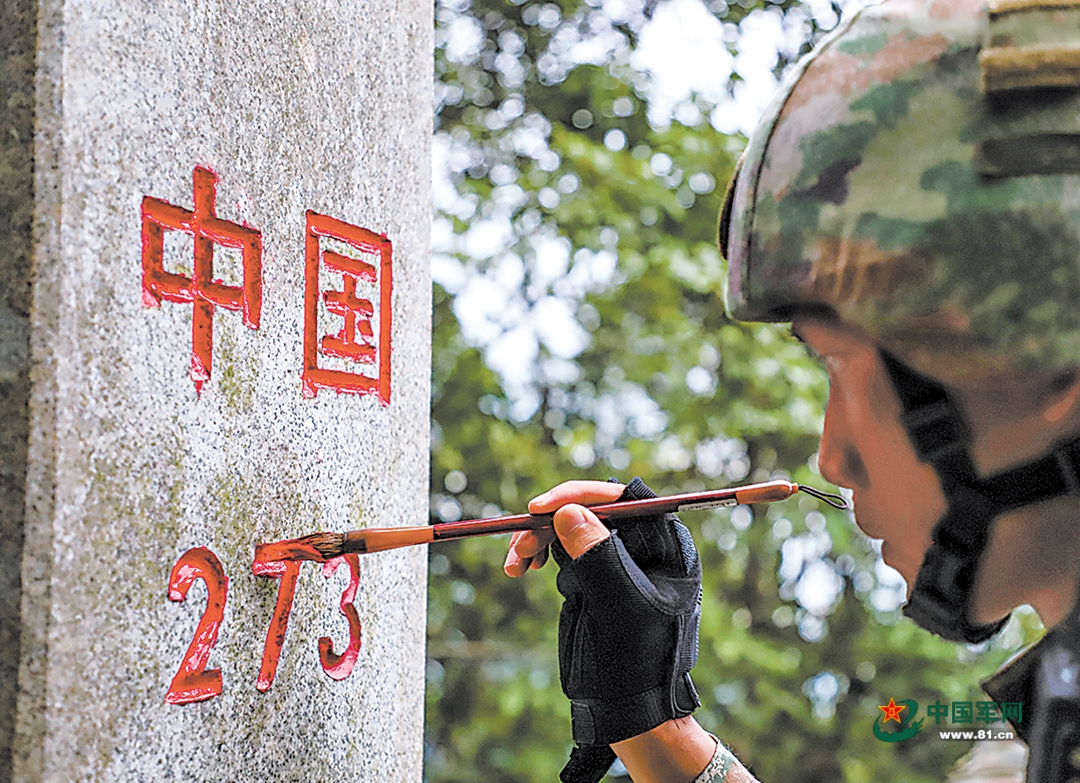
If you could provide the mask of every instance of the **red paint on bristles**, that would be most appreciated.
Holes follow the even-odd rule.
[[[273,563],[283,561],[306,561],[325,562],[326,558],[309,542],[310,536],[302,538],[286,540],[256,545],[253,570],[261,566],[269,572],[274,569]],[[257,569],[254,573],[260,573]]]

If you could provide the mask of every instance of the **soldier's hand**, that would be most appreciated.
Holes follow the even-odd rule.
[[[528,506],[530,514],[554,513],[554,531],[527,531],[516,533],[512,538],[504,569],[510,577],[519,577],[532,568],[540,568],[546,562],[550,545],[557,536],[571,558],[576,558],[610,536],[610,530],[584,506],[617,501],[625,489],[623,484],[607,482],[577,480],[565,482],[532,500]]]

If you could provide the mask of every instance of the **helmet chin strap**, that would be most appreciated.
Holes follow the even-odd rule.
[[[901,421],[920,459],[932,466],[939,478],[948,509],[935,527],[930,544],[903,612],[923,628],[952,641],[976,643],[990,639],[1008,620],[978,626],[970,621],[971,602],[980,558],[987,546],[994,519],[1007,511],[1069,494],[1080,494],[1080,437],[1060,444],[1044,457],[986,478],[978,477],[970,454],[971,432],[962,412],[944,387],[910,368],[883,349],[880,354],[902,405]]]
[[[1058,444],[1047,456],[986,478],[977,477],[971,457],[971,430],[946,390],[882,350],[881,355],[903,407],[902,421],[920,459],[931,464],[941,481],[948,508],[936,527],[904,613],[925,629],[956,642],[982,642],[999,631],[1006,620],[986,625],[973,625],[969,619],[976,570],[990,536],[990,527],[1000,513],[1065,495],[1080,495],[1080,438]],[[1028,744],[1027,783],[1059,783],[1077,778],[1077,755],[1080,750],[1080,603],[1039,642],[982,685],[993,700],[1019,704],[1024,716],[1012,715],[1013,728]]]
[[[968,619],[978,563],[987,545],[993,520],[1003,512],[1069,494],[1080,495],[1080,438],[1059,443],[1051,452],[1039,459],[984,479],[977,476],[970,453],[970,431],[960,411],[945,389],[882,350],[881,355],[902,404],[902,421],[919,457],[937,471],[948,506],[937,526],[904,612],[923,628],[953,641],[980,642],[992,637],[1007,621],[974,626]],[[1077,777],[1077,753],[1080,749],[1080,603],[1033,648],[982,685],[994,700],[1019,704],[1023,715],[1012,718],[1014,729],[1029,744],[1027,783],[1056,783]]]

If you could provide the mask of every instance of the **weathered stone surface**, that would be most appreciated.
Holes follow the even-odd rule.
[[[426,552],[416,549],[362,556],[358,609],[363,628],[359,660],[350,678],[335,682],[320,668],[317,638],[329,635],[341,651],[347,626],[338,609],[346,569],[326,580],[312,563],[302,569],[276,681],[264,695],[254,688],[279,581],[251,575],[254,544],[325,530],[423,523],[427,517],[430,282],[428,265],[430,221],[431,12],[428,3],[379,0],[309,0],[253,3],[105,0],[42,0],[38,10],[37,43],[32,374],[22,582],[21,657],[13,775],[20,781],[420,780]],[[302,397],[306,210],[313,210],[388,236],[394,245],[392,401],[322,389],[314,399]],[[198,395],[190,376],[193,305],[143,306],[140,206],[147,195],[191,211],[193,169],[199,164],[217,171],[217,216],[261,231],[263,300],[259,329],[245,328],[240,313],[215,307],[212,375]],[[229,579],[224,618],[208,667],[222,669],[223,693],[205,702],[177,706],[163,701],[207,602],[203,582],[197,582],[183,604],[166,599],[170,570],[183,551],[204,545],[218,556]],[[179,232],[166,234],[165,267],[190,275],[193,239]],[[214,266],[227,285],[240,282],[238,253],[217,252]]]
[[[10,780],[19,657],[21,580],[20,568],[25,510],[30,382],[29,368],[31,231],[33,211],[34,68],[36,3],[28,0],[10,0],[0,5],[0,107],[0,205],[0,399],[0,516],[0,780]]]

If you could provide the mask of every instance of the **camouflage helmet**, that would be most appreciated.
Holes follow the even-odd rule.
[[[798,65],[750,138],[721,214],[721,249],[728,261],[728,309],[740,320],[787,320],[803,306],[826,306],[920,371],[946,383],[983,381],[996,375],[1080,366],[1080,0],[912,0],[887,0],[861,9]]]

